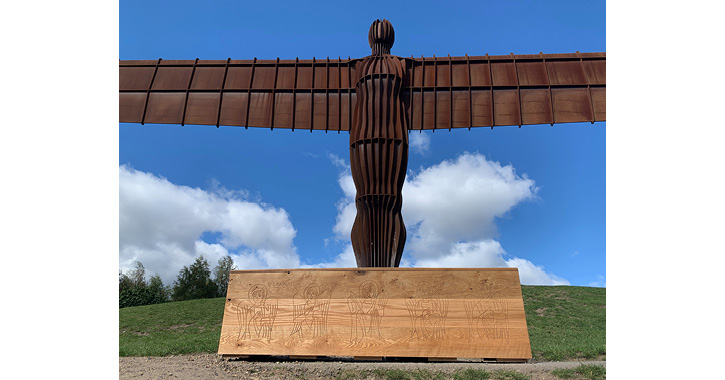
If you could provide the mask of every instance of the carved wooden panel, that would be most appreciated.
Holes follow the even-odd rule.
[[[530,359],[531,354],[518,271],[514,268],[435,269],[419,268],[363,268],[359,269],[309,269],[231,271],[218,353],[224,355],[286,355],[455,358]]]

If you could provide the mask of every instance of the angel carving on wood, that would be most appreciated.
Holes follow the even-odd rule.
[[[240,302],[237,308],[237,315],[240,327],[240,332],[237,340],[259,338],[271,339],[271,334],[278,307],[278,300],[268,300],[268,290],[263,284],[256,284],[249,289],[248,295],[248,299]]]
[[[500,339],[509,340],[508,315],[508,304],[506,299],[501,296],[506,283],[494,283],[490,280],[482,280],[478,285],[476,293],[468,294],[464,297],[464,306],[469,326],[468,333],[468,341],[472,343],[475,338]]]
[[[378,339],[382,339],[380,332],[380,325],[388,299],[377,283],[373,281],[369,280],[364,282],[360,285],[357,293],[351,292],[347,301],[349,310],[351,314],[351,341],[354,345],[366,337],[370,337]]]
[[[442,339],[445,335],[445,323],[448,312],[448,299],[439,296],[438,293],[440,289],[427,282],[420,282],[415,293],[415,298],[405,300],[406,305],[411,321],[411,338],[426,339]]]
[[[329,288],[322,289],[317,283],[310,283],[305,289],[301,296],[298,292],[293,298],[293,329],[289,336],[297,335],[302,340],[306,334],[314,338],[326,334],[327,330],[327,318],[330,302],[331,292]]]

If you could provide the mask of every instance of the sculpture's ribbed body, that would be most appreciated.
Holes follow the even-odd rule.
[[[351,238],[358,267],[399,267],[406,236],[406,232],[401,213],[402,203],[402,188],[407,170],[408,150],[408,122],[402,99],[402,84],[405,67],[401,59],[390,55],[380,44],[373,46],[372,38],[373,55],[361,60],[355,68],[359,76],[356,86],[357,99],[350,134],[350,159],[352,176],[357,190],[356,201],[357,214],[352,230]]]

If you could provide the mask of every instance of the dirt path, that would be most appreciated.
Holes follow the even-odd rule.
[[[468,368],[481,369],[491,372],[499,370],[511,370],[530,375],[532,380],[560,380],[549,373],[555,368],[574,368],[581,364],[596,364],[605,366],[606,361],[550,362],[516,364],[463,362],[451,363],[405,362],[353,362],[349,360],[302,361],[282,360],[284,358],[273,358],[263,361],[233,360],[223,359],[214,354],[201,354],[164,357],[119,357],[119,379],[169,379],[182,380],[203,379],[216,380],[239,379],[305,379],[309,380],[322,379],[355,379],[364,378],[364,371],[370,371],[396,369],[407,371],[424,370],[452,375],[454,372]]]

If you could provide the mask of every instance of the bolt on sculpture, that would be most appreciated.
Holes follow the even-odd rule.
[[[371,25],[368,37],[372,55],[363,58],[343,60],[255,60],[127,61],[119,61],[119,122],[216,125],[296,129],[349,131],[351,172],[357,192],[355,200],[357,213],[351,236],[358,267],[399,267],[407,233],[402,217],[402,190],[408,163],[408,132],[413,131],[460,128],[606,121],[606,57],[604,53],[551,54],[463,57],[402,58],[390,54],[395,35],[391,22],[376,20]]]

